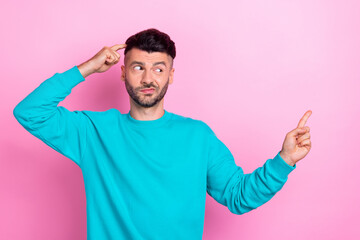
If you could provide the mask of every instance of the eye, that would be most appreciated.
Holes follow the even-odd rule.
[[[155,69],[157,70],[161,70],[158,72],[163,72],[163,70],[159,68]]]
[[[137,67],[141,68],[141,66],[135,66],[134,69]]]

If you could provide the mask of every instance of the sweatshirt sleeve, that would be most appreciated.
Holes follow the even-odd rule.
[[[263,166],[258,168],[251,173],[245,174],[240,166],[237,166],[231,153],[227,147],[218,139],[213,131],[209,127],[210,133],[208,138],[209,142],[209,150],[207,174],[207,193],[219,203],[227,207],[232,213],[240,215],[257,208],[270,200],[283,186],[287,180],[289,173],[295,169],[296,165],[292,166],[288,165],[281,157],[278,152],[274,158],[267,160]]]
[[[61,106],[57,106],[60,101],[64,100],[65,97],[70,94],[73,87],[85,80],[76,65],[75,66],[70,69],[62,73],[56,73],[51,77],[47,79],[43,82],[19,103],[14,108],[13,113],[18,122],[28,131],[33,135],[55,150],[74,161],[81,168],[81,160],[86,147],[86,130],[89,120],[83,111],[71,111]]]

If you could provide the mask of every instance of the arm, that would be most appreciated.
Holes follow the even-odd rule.
[[[283,186],[287,180],[287,175],[297,167],[291,166],[284,161],[278,153],[273,159],[268,159],[263,166],[248,174],[244,174],[242,168],[236,165],[233,156],[227,147],[218,139],[213,131],[209,127],[210,133],[208,138],[209,142],[209,157],[207,179],[207,190],[208,194],[221,204],[228,207],[231,212],[235,214],[243,214],[257,208],[271,199]]]
[[[87,76],[93,73],[106,71],[120,60],[120,54],[115,51],[125,48],[127,44],[118,44],[111,47],[105,47],[89,60],[62,73],[57,73],[42,83],[13,109],[13,113],[15,117],[22,126],[32,134],[54,149],[72,160],[81,168],[81,163],[86,147],[87,126],[92,124],[84,111],[70,111],[57,104],[70,94],[73,87],[84,81]]]
[[[89,122],[86,115],[81,111],[74,111],[72,112],[61,106],[56,105],[71,93],[71,89],[81,82],[85,80],[76,65],[74,67],[62,73],[57,73],[43,82],[14,108],[13,113],[18,122],[28,131],[33,135],[41,140],[49,146],[71,159],[80,167],[80,162],[86,146],[86,127]]]

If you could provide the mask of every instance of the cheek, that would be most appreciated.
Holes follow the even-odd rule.
[[[126,78],[128,82],[132,84],[132,85],[136,84],[140,81],[141,77],[142,76],[138,76],[140,75],[138,74],[129,73],[125,75]]]

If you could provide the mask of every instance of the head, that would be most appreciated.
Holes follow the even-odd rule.
[[[168,35],[156,29],[152,28],[140,32],[128,38],[125,43],[127,44],[124,53],[124,65],[121,66],[122,72],[121,78],[124,82],[131,101],[141,107],[148,108],[152,107],[163,102],[163,98],[165,95],[169,84],[172,84],[174,71],[173,62],[176,55],[175,45]],[[150,88],[155,89],[151,92],[144,92],[140,90]]]

